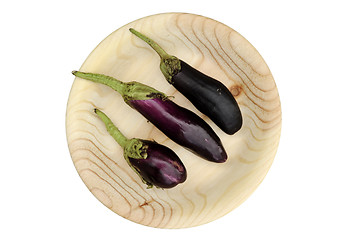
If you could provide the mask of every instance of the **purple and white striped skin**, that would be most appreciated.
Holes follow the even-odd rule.
[[[209,125],[197,115],[191,111],[182,107],[167,99],[153,98],[154,99],[140,100],[132,100],[128,101],[128,104],[139,112],[160,130],[172,140],[178,144],[188,149],[197,155],[207,160],[214,162],[221,163],[226,161],[227,157],[226,151],[225,151],[219,138]]]
[[[139,159],[128,157],[129,164],[139,173],[146,183],[150,183],[155,186],[161,188],[171,188],[185,181],[187,177],[186,169],[181,161],[177,155],[169,148],[152,141],[142,140],[142,141],[147,147],[147,158],[137,158]]]

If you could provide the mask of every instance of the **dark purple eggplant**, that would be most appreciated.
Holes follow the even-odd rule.
[[[231,135],[240,130],[243,121],[240,109],[235,99],[226,86],[219,81],[199,71],[180,59],[167,53],[155,42],[149,38],[133,29],[128,29],[135,35],[151,46],[159,55],[161,59],[160,68],[167,81],[171,84],[181,93],[201,112],[207,116],[222,130],[226,133]]]
[[[220,140],[208,124],[202,119],[194,113],[176,104],[168,99],[164,100],[160,98],[153,98],[155,99],[143,100],[131,100],[128,104],[138,111],[171,139],[180,145],[190,150],[200,156],[214,162],[223,162],[227,160],[227,155],[222,145]]]
[[[201,118],[193,112],[174,103],[163,93],[156,90],[146,85],[136,82],[125,83],[111,77],[100,74],[88,73],[73,71],[75,76],[95,82],[105,84],[121,94],[125,102],[131,107],[139,112],[154,125],[173,141],[189,150],[199,156],[210,161],[220,163],[225,162],[227,158],[226,152],[219,138],[209,125]]]
[[[186,168],[185,167],[178,156],[169,148],[152,141],[134,138],[130,139],[127,139],[104,113],[95,108],[95,112],[105,124],[108,132],[124,150],[124,157],[129,165],[139,176],[146,185],[150,188],[154,186],[161,188],[171,188],[185,181],[187,176]]]

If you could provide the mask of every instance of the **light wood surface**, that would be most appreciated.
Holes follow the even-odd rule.
[[[87,187],[99,201],[116,213],[125,218],[144,225],[161,228],[182,228],[200,225],[221,217],[237,207],[248,198],[262,181],[273,162],[279,142],[281,127],[281,107],[276,85],[269,69],[257,50],[242,36],[230,28],[216,21],[198,15],[169,13],[151,16],[135,21],[115,31],[99,44],[86,60],[79,70],[109,75],[123,81],[138,81],[149,85],[173,97],[175,102],[194,111],[209,123],[221,139],[229,157],[226,163],[218,164],[205,161],[179,146],[170,140],[137,112],[126,105],[119,94],[105,86],[81,79],[76,78],[70,93],[67,109],[66,121],[67,137],[70,153],[77,171]],[[244,119],[243,129],[231,136],[226,134],[197,110],[165,80],[159,68],[159,57],[150,47],[128,31],[130,26],[154,39],[169,53],[178,57],[203,72],[223,82],[231,91],[239,103]],[[148,189],[131,169],[123,158],[122,149],[107,132],[104,125],[92,110],[96,107],[107,114],[121,131],[129,138],[134,137],[154,140],[173,149],[182,160],[187,169],[188,177],[185,183],[166,190],[154,188]]]

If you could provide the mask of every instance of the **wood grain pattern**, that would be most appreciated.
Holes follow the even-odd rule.
[[[121,216],[130,220],[144,225],[161,228],[182,228],[200,225],[214,220],[226,214],[241,204],[261,183],[272,163],[277,150],[281,128],[281,108],[278,92],[273,78],[266,64],[255,48],[242,36],[225,25],[211,19],[191,14],[177,14],[171,13],[151,16],[133,22],[115,31],[99,44],[86,60],[80,70],[88,72],[102,73],[124,81],[138,81],[149,85],[174,97],[175,102],[194,111],[209,123],[222,140],[229,157],[226,163],[220,164],[208,162],[187,151],[170,140],[138,113],[125,104],[119,94],[105,86],[76,78],[70,93],[67,109],[66,124],[69,149],[77,171],[87,187],[104,205]],[[167,83],[159,69],[159,57],[151,48],[127,30],[132,27],[154,39],[169,53],[178,57],[203,72],[221,81],[231,90],[240,106],[244,119],[244,124],[241,130],[232,136],[227,135],[197,110],[179,93]],[[188,171],[188,177],[186,182],[172,189],[164,190],[155,188],[147,189],[123,158],[122,150],[107,132],[102,122],[92,111],[96,107],[105,112],[126,136],[147,139],[153,139],[173,149],[183,161]]]

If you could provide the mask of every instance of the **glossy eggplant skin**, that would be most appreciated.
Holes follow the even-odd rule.
[[[151,87],[138,82],[131,82],[125,83],[106,75],[73,71],[72,74],[78,77],[108,86],[120,93],[126,103],[131,107],[138,111],[167,136],[175,142],[186,148],[201,157],[213,162],[221,163],[226,161],[227,155],[225,150],[219,138],[209,125],[201,118],[193,112],[174,103],[163,93]]]
[[[237,132],[242,127],[242,116],[238,105],[235,99],[229,90],[221,82],[206,75],[194,68],[175,56],[169,54],[157,43],[150,38],[130,27],[130,32],[148,44],[161,57],[160,69],[167,81],[175,87],[179,91],[201,112],[207,116],[221,129],[227,134],[231,135]]]
[[[113,123],[108,116],[98,109],[94,109],[94,111],[104,123],[108,132],[123,149],[123,155],[128,164],[139,176],[146,185],[150,188],[154,186],[161,188],[171,188],[185,181],[187,176],[186,169],[179,157],[169,148],[152,141],[135,138],[127,139],[122,133]]]
[[[226,133],[230,135],[235,133],[241,128],[243,120],[240,109],[235,99],[229,90],[219,81],[204,74],[181,60],[180,59],[181,66],[181,70],[172,77],[172,85],[180,92],[201,112],[207,116]]]
[[[197,155],[207,160],[218,163],[226,162],[227,154],[219,138],[209,125],[200,117],[191,111],[182,107],[167,99],[153,98],[154,99],[140,100],[134,100],[128,101],[128,104],[139,112],[167,136],[176,143],[188,149]]]
[[[160,188],[171,188],[185,181],[187,177],[186,169],[185,167],[177,155],[169,148],[152,141],[142,140],[142,141],[147,148],[147,158],[144,159],[142,158],[135,159],[135,158],[128,157],[129,164],[137,171],[146,182]]]

